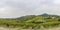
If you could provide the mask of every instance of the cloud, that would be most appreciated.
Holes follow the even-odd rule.
[[[56,4],[60,4],[60,0],[54,0],[53,3]]]
[[[7,17],[12,18],[13,16],[13,18],[22,16],[27,15],[34,15],[32,14],[36,15],[44,13],[55,14],[59,14],[60,12],[59,13],[60,9],[60,5],[59,4],[60,2],[59,3],[56,1],[60,1],[59,0],[0,0],[0,18],[6,18],[4,17],[9,18]],[[57,4],[57,5],[56,6],[56,4]]]

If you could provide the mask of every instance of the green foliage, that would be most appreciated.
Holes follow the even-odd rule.
[[[60,23],[60,17],[56,16],[52,16],[48,15],[48,16],[45,14],[43,14],[47,16],[41,16],[43,15],[39,16],[33,16],[35,15],[29,16],[24,16],[20,18],[12,19],[0,19],[0,25],[6,25],[8,27],[12,26],[15,27],[28,28],[32,27],[30,28],[34,29],[38,28],[37,29],[41,28],[41,26],[45,27],[46,28],[54,26],[58,26]]]

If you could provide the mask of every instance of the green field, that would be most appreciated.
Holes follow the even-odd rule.
[[[28,30],[34,29],[35,30],[40,29],[38,30],[43,29],[41,30],[46,29],[58,27],[60,26],[60,16],[54,15],[49,15],[43,14],[45,15],[36,15],[38,16],[33,15],[29,15],[17,18],[12,19],[14,18],[10,19],[6,18],[8,19],[0,19],[0,26],[8,28],[13,28],[11,29],[15,28],[16,30],[16,28],[21,30],[22,29],[30,29]]]

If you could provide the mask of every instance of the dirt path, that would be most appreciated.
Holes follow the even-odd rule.
[[[10,28],[0,27],[0,30],[18,30],[18,28]],[[60,30],[60,27],[56,27],[58,28],[50,28],[46,30]],[[27,30],[26,28],[25,30]],[[24,29],[23,28],[23,30],[24,30]]]
[[[8,28],[0,27],[0,30],[10,30]]]
[[[60,27],[55,27],[57,28],[51,28],[48,30],[60,30]]]

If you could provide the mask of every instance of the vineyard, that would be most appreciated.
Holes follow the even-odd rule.
[[[0,19],[0,26],[4,26],[10,28],[10,27],[13,28],[17,28],[15,27],[19,28],[17,27],[24,29],[36,29],[47,28],[51,28],[60,26],[60,17],[58,16],[46,15],[48,16],[44,15],[40,15],[36,16],[33,15],[29,16],[24,16],[19,18],[13,19]]]

